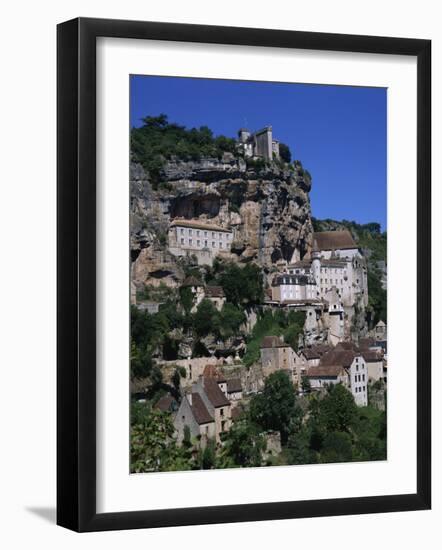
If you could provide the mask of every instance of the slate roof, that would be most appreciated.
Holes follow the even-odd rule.
[[[227,391],[228,393],[232,393],[241,392],[242,390],[242,386],[240,378],[233,378],[227,380]]]
[[[323,355],[330,350],[330,346],[329,346],[325,344],[318,344],[308,348],[304,348],[301,353],[302,353],[307,360],[316,359],[320,358]]]
[[[205,287],[205,296],[209,298],[223,298],[225,295],[222,287],[220,286],[209,286]]]
[[[346,368],[350,367],[354,359],[358,354],[351,350],[340,350],[335,349],[326,353],[321,357],[320,362],[320,366],[341,366]]]
[[[196,220],[188,219],[174,219],[169,226],[173,227],[176,226],[180,227],[184,227],[207,230],[223,232],[227,233],[231,233],[231,230],[227,229],[215,224],[205,221]]]
[[[230,402],[221,390],[218,385],[217,381],[212,378],[203,378],[203,387],[208,399],[212,404],[215,408],[230,405]]]
[[[343,341],[338,343],[335,348],[336,351],[341,351],[343,350],[348,351],[352,351],[356,352],[358,351],[358,347],[352,342],[347,341]]]
[[[192,404],[191,406],[192,412],[197,423],[201,425],[202,424],[213,422],[213,419],[206,407],[199,393],[192,393]]]
[[[371,347],[375,345],[375,341],[373,338],[369,337],[365,338],[360,338],[358,343],[359,345],[360,350],[367,350]]]
[[[365,351],[366,350],[362,351],[362,355],[365,361],[369,363],[382,361],[382,354],[375,350],[369,350]]]
[[[176,400],[170,395],[165,395],[160,398],[156,403],[154,408],[158,409],[163,412],[170,412],[177,409],[176,404],[177,406]]]
[[[320,250],[345,249],[354,249],[358,248],[351,234],[348,230],[343,230],[341,231],[331,231],[315,232],[313,235],[314,247]]]
[[[332,377],[337,378],[343,371],[343,367],[338,365],[331,365],[329,366],[323,366],[311,367],[306,375],[309,378],[320,378],[324,377],[328,378]]]
[[[183,287],[196,286],[200,286],[200,287],[204,286],[200,280],[199,280],[194,276],[189,276],[185,278],[181,286]]]
[[[261,345],[261,349],[269,348],[288,347],[288,344],[283,342],[282,341],[279,336],[265,336],[262,341]]]

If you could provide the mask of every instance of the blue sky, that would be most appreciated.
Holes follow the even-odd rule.
[[[378,222],[386,229],[386,89],[285,83],[254,82],[146,76],[131,76],[131,126],[140,126],[143,115],[155,116],[161,113],[167,114],[170,121],[190,127],[208,126],[217,135],[235,137],[238,129],[244,126],[255,131],[266,125],[273,125],[273,137],[289,145],[293,159],[299,159],[312,176],[313,183],[310,195],[313,216],[320,218],[349,219],[361,223]]]

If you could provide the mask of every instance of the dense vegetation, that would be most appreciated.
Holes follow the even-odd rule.
[[[221,157],[224,152],[235,152],[236,145],[235,140],[224,136],[214,136],[212,131],[206,126],[188,129],[183,126],[168,121],[167,115],[163,114],[156,117],[148,116],[142,119],[142,126],[131,129],[131,149],[133,160],[140,163],[148,172],[153,186],[156,187],[161,180],[165,161],[173,156],[185,160],[199,160],[203,157]]]
[[[131,150],[132,160],[141,164],[149,174],[152,185],[156,189],[163,179],[163,171],[165,162],[173,157],[187,161],[197,161],[205,157],[213,157],[221,159],[225,152],[232,153],[240,157],[242,153],[237,148],[237,143],[235,139],[221,135],[215,136],[210,128],[204,126],[189,129],[184,126],[170,122],[164,113],[157,116],[147,116],[142,119],[142,126],[131,128]],[[291,163],[291,153],[289,147],[283,143],[279,143],[281,165]],[[262,158],[246,158],[248,168],[264,169],[268,163]],[[235,208],[234,202],[231,208]]]
[[[330,386],[324,395],[312,394],[299,398],[288,376],[284,371],[278,371],[267,377],[263,392],[254,396],[248,407],[223,438],[223,446],[217,448],[212,440],[206,448],[195,453],[191,451],[195,442],[190,439],[189,433],[180,448],[173,438],[173,427],[170,415],[152,409],[150,403],[134,403],[132,407],[131,430],[131,471],[138,472],[256,466],[378,460],[386,460],[386,413],[370,407],[357,408],[351,394],[343,385]],[[266,442],[265,436],[270,431],[276,431],[281,433],[282,451],[279,455],[265,458]]]
[[[160,374],[153,367],[152,357],[160,353],[166,359],[176,359],[180,338],[190,334],[195,342],[210,335],[224,342],[239,332],[246,319],[245,311],[263,301],[263,282],[259,267],[254,264],[248,264],[242,268],[231,262],[223,262],[216,260],[212,269],[208,268],[204,276],[207,284],[222,286],[227,301],[219,312],[209,300],[203,300],[193,312],[194,297],[189,287],[181,287],[177,292],[163,285],[158,288],[147,287],[138,295],[138,299],[150,299],[162,302],[158,313],[150,314],[135,307],[131,307],[131,379],[147,377],[153,374],[158,378]],[[285,329],[288,337],[295,327],[289,327],[290,323],[280,320],[281,327]],[[197,345],[193,350],[194,356],[205,355],[204,347]],[[202,279],[201,272],[190,269],[187,273]]]

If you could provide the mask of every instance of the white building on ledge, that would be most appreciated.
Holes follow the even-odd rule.
[[[332,288],[336,288],[344,307],[351,307],[361,298],[366,306],[368,302],[367,271],[364,257],[348,230],[338,231],[315,232],[313,236],[313,246],[310,258],[287,265],[286,272],[290,275],[306,275],[313,278],[315,285],[315,299],[325,299]],[[275,301],[278,293],[275,292]]]
[[[233,231],[207,221],[180,219],[176,219],[171,222],[168,235],[169,243],[168,249],[171,254],[178,256],[195,255],[199,264],[212,264],[213,260],[217,255],[230,252],[233,236]]]

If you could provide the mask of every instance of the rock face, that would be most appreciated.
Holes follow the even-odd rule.
[[[300,166],[288,168],[273,162],[266,165],[258,163],[246,165],[245,160],[231,156],[221,160],[210,158],[199,161],[170,161],[165,164],[163,181],[154,189],[142,167],[137,164],[132,164],[130,174],[131,196],[131,241],[132,279],[137,287],[147,284],[158,285],[162,282],[169,286],[176,286],[183,280],[184,274],[179,260],[167,251],[169,223],[175,218],[200,219],[234,229],[234,239],[228,259],[239,263],[256,262],[267,274],[273,269],[271,265],[280,260],[290,261],[294,258],[301,258],[311,249],[312,227],[309,195],[310,181]]]

